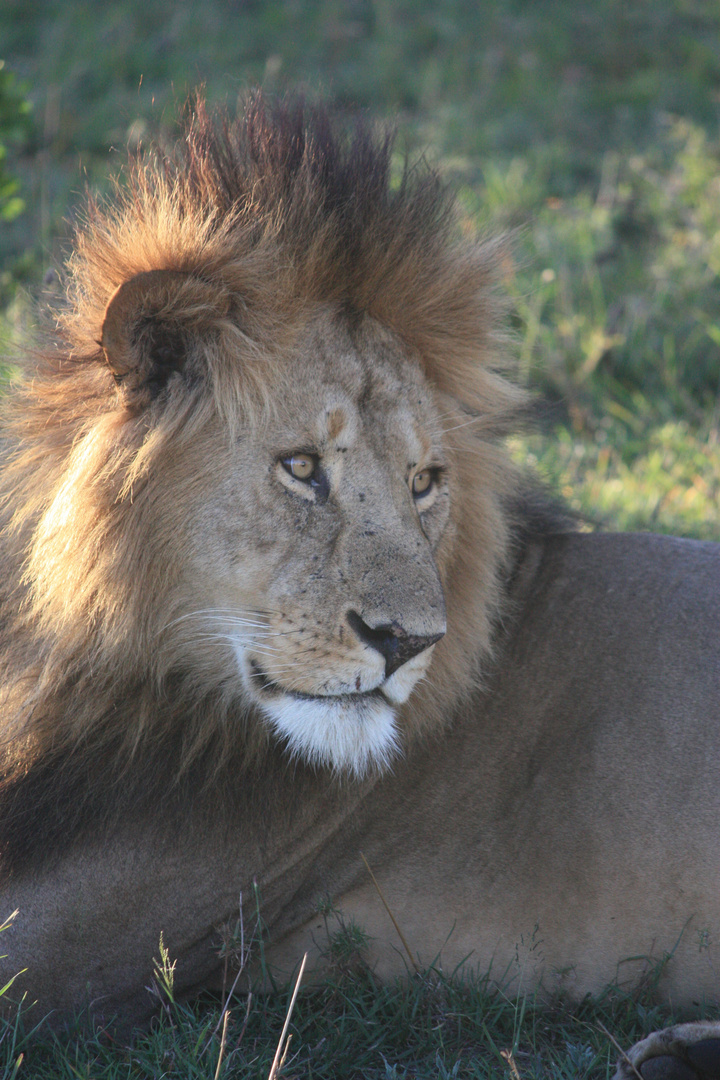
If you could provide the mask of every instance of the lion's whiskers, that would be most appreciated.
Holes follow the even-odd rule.
[[[215,621],[235,626],[240,626],[259,631],[264,636],[279,636],[293,631],[283,631],[272,628],[265,622],[260,621],[256,618],[250,618],[245,615],[239,614],[235,609],[213,608],[207,609],[201,609],[181,615],[167,623],[158,631],[158,636],[168,630],[184,622],[194,619],[203,619],[209,622]]]
[[[282,657],[282,650],[273,648],[269,646],[258,647],[256,643],[252,638],[244,640],[234,635],[207,631],[209,632],[195,634],[192,641],[222,641],[232,645],[235,647],[239,646],[247,648],[254,646],[257,652],[273,653]]]
[[[476,416],[447,428],[443,427],[438,431],[433,432],[433,434],[441,437],[474,424],[483,423],[489,425],[495,423],[497,419],[483,416]]]

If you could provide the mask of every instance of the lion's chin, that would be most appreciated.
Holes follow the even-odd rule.
[[[359,779],[372,770],[386,771],[400,750],[394,709],[379,692],[369,694],[345,695],[334,697],[299,697],[287,694],[262,703],[261,709],[275,734],[285,742],[291,754],[315,766],[329,767],[338,773],[350,774]]]

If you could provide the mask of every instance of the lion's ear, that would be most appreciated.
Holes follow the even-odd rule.
[[[208,321],[208,284],[190,274],[171,270],[154,270],[140,273],[120,285],[109,301],[102,326],[101,344],[106,360],[115,380],[129,402],[139,406],[147,403],[161,391],[173,373],[183,371],[202,331],[202,324]]]

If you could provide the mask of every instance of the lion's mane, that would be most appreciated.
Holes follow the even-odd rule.
[[[347,136],[325,111],[296,102],[269,105],[255,95],[238,122],[212,120],[198,102],[181,143],[169,154],[142,152],[108,207],[91,202],[68,264],[66,300],[53,312],[54,329],[48,342],[24,358],[25,379],[4,404],[5,465],[0,483],[0,633],[4,764],[0,796],[6,867],[61,850],[84,826],[206,792],[211,809],[252,797],[251,769],[280,767],[263,728],[221,685],[208,685],[201,673],[179,670],[162,646],[162,618],[173,617],[175,576],[165,553],[169,539],[137,509],[138,494],[152,475],[182,485],[172,468],[176,449],[201,443],[204,420],[215,413],[237,432],[272,408],[273,395],[285,391],[274,358],[292,348],[295,324],[312,305],[329,302],[372,315],[418,353],[428,379],[446,407],[446,439],[461,479],[454,497],[456,553],[447,588],[451,634],[412,714],[419,732],[448,720],[458,699],[478,682],[478,656],[488,651],[513,541],[515,476],[500,442],[525,400],[499,369],[496,284],[503,246],[464,238],[445,184],[428,164],[397,163],[391,135],[359,122]],[[203,342],[190,372],[162,399],[112,375],[99,343],[105,310],[116,289],[135,275],[160,268],[192,275],[177,333]],[[225,359],[240,343],[247,361],[238,367]],[[162,497],[182,498],[177,488]]]

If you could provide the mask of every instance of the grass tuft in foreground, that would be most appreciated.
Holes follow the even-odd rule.
[[[619,1047],[628,1047],[653,1029],[678,1019],[654,1002],[667,958],[646,966],[646,974],[633,994],[614,986],[598,998],[573,1005],[566,1001],[514,996],[488,977],[477,977],[469,963],[448,976],[433,966],[389,985],[378,982],[363,959],[367,935],[328,903],[319,907],[327,932],[326,958],[330,971],[320,984],[302,988],[289,1015],[293,986],[270,993],[248,993],[248,983],[220,999],[206,996],[190,1005],[176,1000],[173,988],[173,961],[162,946],[155,968],[157,978],[153,990],[161,1004],[151,1029],[127,1043],[83,1021],[60,1039],[52,1036],[24,1039],[24,1008],[4,1023],[0,1044],[2,1077],[29,1076],[36,1080],[117,1080],[121,1078],[205,1080],[254,1077],[268,1080],[287,1016],[291,1015],[276,1077],[354,1078],[371,1080],[467,1077],[479,1080],[598,1080],[612,1076]],[[519,974],[513,971],[497,981],[501,984]],[[252,937],[242,955],[247,962]]]

